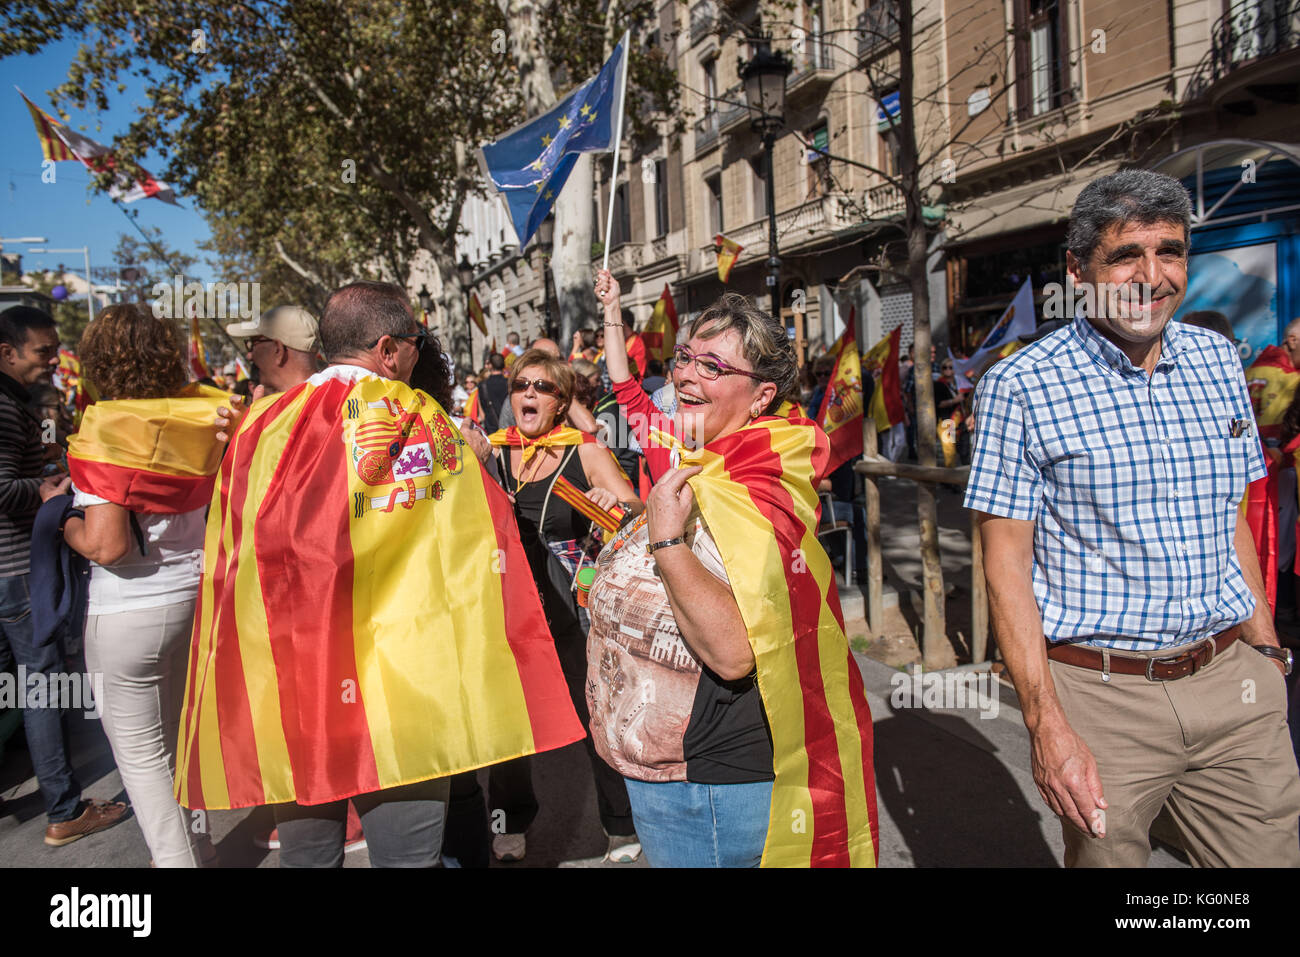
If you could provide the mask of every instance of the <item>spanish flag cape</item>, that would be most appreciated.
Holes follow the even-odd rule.
[[[874,781],[872,723],[860,672],[848,646],[832,567],[816,536],[819,502],[812,480],[823,472],[830,452],[828,437],[809,420],[767,415],[697,451],[686,449],[665,431],[648,428],[638,435],[656,480],[679,458],[681,466],[701,465],[703,471],[689,480],[699,508],[721,555],[757,661],[757,680],[773,741],[775,778],[763,866],[876,866],[879,835]],[[630,422],[650,422],[650,400],[639,387],[614,386]]]
[[[175,773],[176,798],[187,808],[224,809],[285,802],[316,804],[459,772],[566,745],[582,737],[506,496],[486,475],[439,404],[423,393],[355,367],[334,366],[286,393],[258,400],[242,421],[223,460],[209,516]]]
[[[206,504],[211,497],[222,449],[216,438],[215,416],[218,408],[230,399],[227,392],[193,383],[173,398],[100,401],[86,408],[79,431],[70,437],[68,457],[70,475],[77,488],[137,512],[172,514],[191,511]]]

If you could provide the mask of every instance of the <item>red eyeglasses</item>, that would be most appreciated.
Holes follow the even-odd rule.
[[[678,346],[674,351],[674,360],[678,369],[694,362],[697,371],[701,377],[707,380],[715,380],[724,375],[742,375],[758,381],[765,381],[762,377],[752,372],[737,368],[724,362],[712,354],[693,354],[683,346]]]

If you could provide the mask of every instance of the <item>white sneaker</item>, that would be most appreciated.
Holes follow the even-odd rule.
[[[495,835],[492,842],[492,851],[494,856],[498,861],[507,862],[514,862],[524,859],[526,851],[526,838],[524,833],[512,834]]]
[[[639,840],[634,836],[610,836],[605,860],[615,863],[633,863],[640,857],[642,850]]]

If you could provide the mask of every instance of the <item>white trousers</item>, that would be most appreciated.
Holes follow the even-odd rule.
[[[85,634],[85,657],[90,673],[102,675],[102,721],[131,804],[157,867],[198,867],[214,853],[206,831],[206,821],[180,807],[173,794],[173,777],[195,604],[194,599],[178,603],[135,611],[88,616]]]

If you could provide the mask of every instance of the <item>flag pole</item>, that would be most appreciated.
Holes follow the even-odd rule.
[[[625,32],[621,42],[623,62],[621,66],[621,81],[619,99],[619,122],[614,147],[613,162],[609,193],[609,206],[607,216],[607,224],[604,241],[604,254],[602,268],[607,270],[612,232],[615,193],[617,184],[619,158],[624,120],[624,107],[629,61],[630,29]]]

